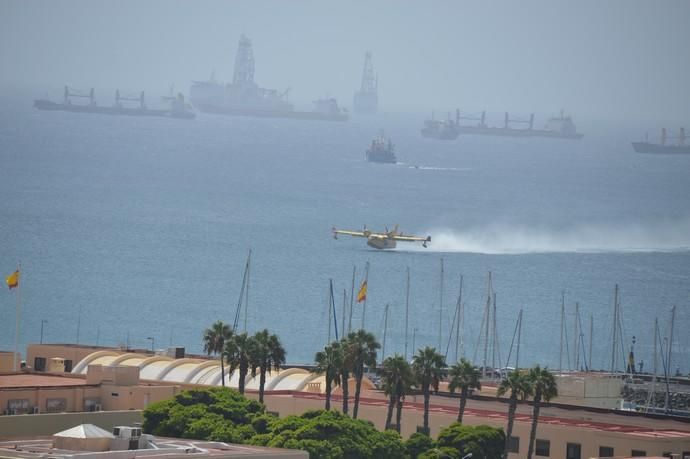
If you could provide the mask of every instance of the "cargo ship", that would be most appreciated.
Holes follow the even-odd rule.
[[[469,115],[460,116],[458,110],[458,129],[461,134],[497,136],[522,137],[540,137],[570,139],[581,139],[584,135],[578,132],[570,116],[565,116],[562,111],[559,116],[550,118],[543,129],[534,129],[534,113],[527,118],[511,118],[507,111],[504,116],[504,125],[501,127],[491,127],[486,124],[485,117],[485,112],[482,112],[480,117]],[[460,125],[460,120],[479,121],[474,125]],[[525,124],[527,127],[516,127],[515,125]]]
[[[190,89],[190,98],[195,108],[205,113],[268,118],[284,118],[308,120],[345,121],[349,118],[347,111],[339,107],[337,101],[333,98],[325,98],[314,101],[314,109],[310,111],[296,111],[291,103],[287,99],[289,89],[282,92],[273,89],[261,88],[254,80],[254,71],[255,67],[252,44],[246,36],[242,35],[239,41],[237,53],[235,59],[232,83],[224,84],[217,82],[213,76],[207,81],[194,81]]]
[[[64,99],[62,103],[55,102],[45,99],[38,99],[34,101],[34,107],[40,110],[77,112],[110,115],[166,117],[184,119],[194,119],[195,115],[190,105],[185,103],[182,93],[175,97],[163,97],[170,103],[170,107],[157,109],[147,107],[145,100],[145,95],[143,91],[136,97],[126,97],[120,95],[120,91],[116,89],[115,104],[111,106],[101,106],[96,103],[94,88],[91,88],[88,94],[79,93],[65,86],[64,91]],[[73,98],[80,98],[89,99],[86,104],[73,103]],[[134,106],[126,106],[127,102],[139,102]]]
[[[377,137],[373,139],[369,147],[366,151],[366,157],[368,162],[385,163],[394,164],[397,162],[394,150],[394,146],[391,140],[385,138],[383,131],[381,131]]]
[[[665,128],[662,128],[661,133],[661,138],[659,144],[650,143],[647,138],[643,141],[639,142],[632,142],[633,149],[638,153],[667,154],[690,154],[690,145],[685,143],[686,139],[685,128],[680,128],[679,136],[675,138],[667,136],[667,132]],[[669,144],[666,142],[670,139],[677,139],[677,144]]]
[[[440,140],[454,140],[460,135],[459,124],[459,111],[456,111],[456,119],[452,120],[449,113],[448,119],[444,120],[436,120],[432,111],[432,119],[424,121],[424,126],[421,130],[421,135],[426,138],[430,138]]]

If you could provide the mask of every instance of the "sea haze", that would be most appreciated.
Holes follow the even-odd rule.
[[[585,344],[589,343],[589,316],[593,316],[593,367],[609,368],[614,284],[619,284],[625,349],[636,336],[636,357],[650,369],[654,318],[658,316],[663,334],[667,334],[671,306],[677,305],[673,366],[689,371],[690,323],[690,156],[634,155],[629,142],[643,135],[636,127],[575,120],[585,137],[580,141],[462,136],[451,143],[423,139],[418,133],[426,114],[383,115],[337,123],[199,115],[195,121],[37,112],[27,98],[4,96],[0,109],[0,266],[8,276],[18,260],[22,264],[20,348],[40,340],[41,320],[45,320],[44,341],[144,347],[178,345],[200,354],[202,331],[217,319],[233,322],[247,253],[252,250],[248,322],[250,333],[265,327],[278,334],[288,350],[288,362],[310,362],[328,338],[328,281],[333,278],[339,322],[344,289],[350,294],[353,265],[359,282],[367,260],[370,264],[366,327],[383,339],[383,308],[391,304],[386,353],[404,352],[405,267],[411,271],[409,348],[416,327],[416,346],[438,345],[440,320],[445,351],[457,296],[460,276],[464,276],[465,354],[474,357],[486,296],[486,275],[491,270],[497,301],[500,353],[505,361],[519,308],[524,310],[521,365],[536,363],[558,367],[561,295],[565,291],[569,348],[572,356],[575,301],[580,303]],[[374,231],[398,224],[405,233],[433,236],[430,248],[402,244],[393,252],[369,250],[362,239],[331,238],[331,227],[358,229],[365,224]],[[363,159],[366,146],[381,127],[393,138],[401,165],[370,165]],[[13,349],[15,296],[5,289],[0,295],[0,349]],[[443,309],[439,312],[440,260],[444,260]],[[362,305],[354,306],[353,327],[362,326]]]

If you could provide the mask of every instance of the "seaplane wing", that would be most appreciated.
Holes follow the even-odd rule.
[[[382,249],[391,249],[396,247],[396,241],[409,242],[421,242],[425,248],[431,240],[430,236],[424,237],[409,235],[404,235],[397,231],[397,225],[391,232],[386,228],[386,232],[373,232],[364,227],[363,231],[339,230],[334,227],[332,230],[334,239],[338,239],[338,235],[347,235],[355,237],[362,237],[367,239],[367,244],[373,248]]]
[[[372,233],[365,229],[362,231],[339,230],[333,227],[332,232],[333,232],[333,236],[336,240],[338,235],[347,235],[355,237],[371,237],[376,233]]]
[[[431,241],[431,237],[429,236],[425,237],[413,236],[399,235],[395,235],[391,237],[397,241],[418,242],[422,242],[426,243]]]

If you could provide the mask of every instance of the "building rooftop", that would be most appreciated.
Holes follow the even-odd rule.
[[[14,373],[12,374],[0,374],[0,388],[4,389],[42,387],[58,387],[81,386],[87,385],[86,380],[79,377],[57,375],[51,374]]]

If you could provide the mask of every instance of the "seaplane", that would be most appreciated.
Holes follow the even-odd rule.
[[[333,227],[332,231],[334,239],[338,239],[338,235],[348,235],[354,237],[362,237],[367,239],[367,245],[376,249],[392,249],[396,247],[396,241],[413,242],[421,242],[423,247],[427,248],[427,244],[432,241],[430,236],[424,237],[410,235],[406,235],[398,231],[398,224],[390,232],[386,226],[385,232],[374,232],[367,229],[366,224],[362,231],[340,230]]]

